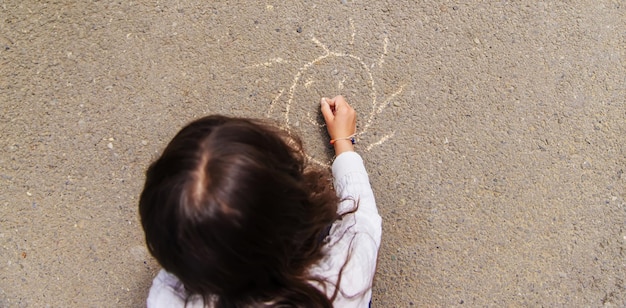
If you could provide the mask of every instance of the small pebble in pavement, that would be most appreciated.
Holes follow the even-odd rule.
[[[581,168],[584,169],[591,169],[592,165],[591,162],[587,161],[585,161],[581,164]]]

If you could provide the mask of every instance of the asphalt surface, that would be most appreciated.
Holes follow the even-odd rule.
[[[158,266],[146,251],[136,209],[145,169],[182,125],[197,117],[213,113],[271,119],[303,135],[311,160],[325,166],[331,159],[317,109],[320,97],[343,94],[359,113],[358,151],[364,158],[385,226],[372,302],[375,307],[518,307],[626,307],[626,300],[626,5],[620,1],[475,1],[470,4],[451,1],[223,1],[36,1],[0,0],[0,307],[142,306]]]

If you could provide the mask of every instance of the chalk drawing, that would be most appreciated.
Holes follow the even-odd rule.
[[[384,59],[387,55],[388,51],[387,49],[388,45],[389,42],[387,37],[385,37],[384,42],[383,48],[383,52],[380,57],[378,63],[378,67],[382,67],[383,63],[384,63]]]
[[[381,114],[391,102],[395,98],[403,92],[405,85],[401,85],[396,91],[389,95],[385,99],[379,100],[377,86],[371,69],[375,67],[382,68],[387,57],[389,41],[388,37],[384,37],[382,53],[377,60],[369,65],[358,55],[348,52],[343,52],[332,49],[314,36],[311,36],[311,41],[324,51],[320,55],[298,68],[289,87],[280,89],[271,103],[266,115],[269,119],[272,116],[275,106],[281,104],[281,100],[285,100],[282,113],[282,124],[284,129],[291,132],[292,128],[292,110],[294,106],[297,90],[307,90],[319,82],[311,74],[312,68],[318,69],[323,66],[322,62],[334,60],[341,64],[351,61],[357,64],[356,69],[363,73],[363,79],[369,91],[368,95],[370,110],[365,111],[366,115],[364,119],[360,118],[358,122],[363,123],[356,135],[357,142],[360,144],[364,136],[368,135],[370,129],[374,123],[377,114]],[[319,115],[308,111],[297,115],[303,122],[316,128],[324,128],[325,124]],[[364,146],[366,153],[394,137],[395,130]],[[270,67],[276,64],[282,64],[290,62],[281,58],[274,58],[265,62],[253,65],[246,68]],[[345,87],[345,83],[353,81],[346,76],[337,76],[336,88],[339,94]],[[352,31],[350,37],[349,45],[353,46],[356,36],[356,32],[353,20],[349,18],[349,25]],[[324,161],[308,155],[309,160],[323,166],[329,166],[330,161]],[[319,103],[320,97],[307,98],[306,104],[312,105],[314,101]],[[328,89],[330,94],[334,94],[332,89]],[[348,96],[348,102],[353,103]]]
[[[351,47],[354,43],[355,39],[356,31],[353,20],[352,18],[349,18],[349,24],[351,28],[351,34],[350,45]]]
[[[284,63],[288,63],[290,61],[287,61],[281,58],[272,58],[274,59],[269,59],[268,61],[261,63],[256,64],[251,66],[245,67],[248,68],[269,67],[273,66],[276,63],[280,64]]]
[[[276,97],[274,98],[270,104],[270,106],[268,109],[268,113],[267,111],[266,117],[270,117],[274,107],[282,95],[284,91],[284,89],[281,89]]]

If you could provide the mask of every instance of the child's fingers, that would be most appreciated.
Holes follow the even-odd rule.
[[[339,95],[337,96],[335,96],[332,100],[334,107],[335,111],[337,111],[344,108],[347,104],[343,96]]]
[[[351,121],[355,121],[351,118],[355,118],[356,116],[354,109],[347,103],[343,96],[339,96],[335,97],[335,118],[340,115],[342,118],[347,117],[346,119],[351,119]]]
[[[321,111],[325,121],[327,123],[331,122],[334,118],[333,112],[330,104],[328,100],[329,99],[323,98],[321,100]]]
[[[328,99],[330,98],[325,98],[327,103],[328,103],[331,108],[331,110],[334,110],[336,106],[335,99],[336,98]]]

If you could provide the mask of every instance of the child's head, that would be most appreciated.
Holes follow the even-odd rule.
[[[254,120],[209,116],[190,123],[179,132],[168,145],[159,159],[149,167],[139,206],[141,218],[149,250],[164,268],[178,277],[190,294],[199,294],[207,299],[215,295],[222,304],[243,304],[275,300],[324,302],[324,296],[308,283],[307,269],[323,256],[320,241],[328,225],[335,221],[338,200],[331,188],[329,171],[313,169],[307,165],[299,140],[273,126]]]

